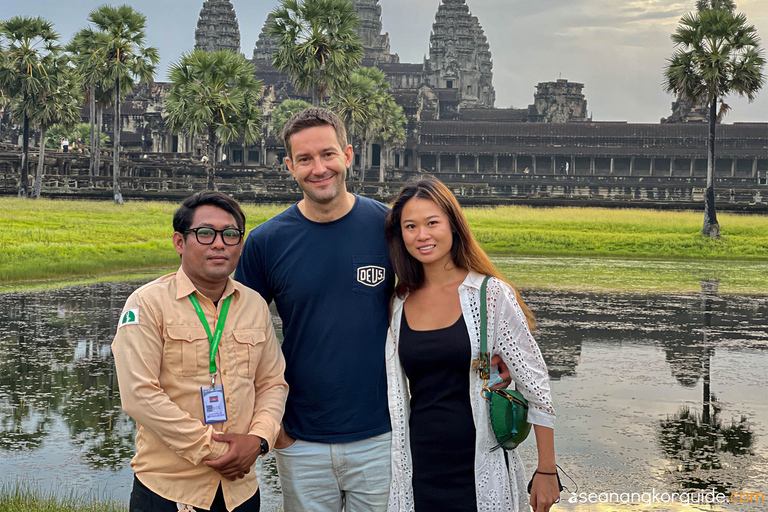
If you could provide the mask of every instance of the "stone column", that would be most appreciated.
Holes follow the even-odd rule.
[[[516,174],[518,173],[518,156],[519,155],[515,154],[513,156],[513,173]]]
[[[595,157],[590,157],[590,166],[589,173],[592,175],[596,174],[595,173]]]
[[[441,173],[441,159],[442,153],[439,153],[439,151],[436,155],[436,173]]]
[[[650,176],[652,176],[654,171],[655,161],[655,156],[651,156],[650,161],[649,177]]]
[[[531,170],[532,174],[536,174],[537,170],[536,157],[535,155],[532,155],[532,168]]]
[[[476,174],[479,174],[480,172],[479,157],[480,155],[478,154],[476,154],[474,155],[476,164],[475,166],[475,170]]]
[[[462,172],[461,171],[460,153],[457,153],[456,156],[456,172],[458,173]]]
[[[737,162],[737,158],[732,158],[731,169],[731,177],[735,177],[736,166]]]
[[[757,176],[757,170],[758,158],[756,157],[755,156],[753,160],[752,171],[752,178],[756,178]]]
[[[673,174],[675,159],[674,155],[673,157],[670,157],[669,174],[669,176],[672,176]]]
[[[611,157],[610,160],[610,174],[613,175],[614,171],[614,157]]]
[[[266,167],[267,163],[266,146],[266,141],[265,137],[261,137],[260,144],[260,153],[259,157],[260,165]]]
[[[494,173],[497,174],[499,173],[498,160],[498,154],[494,154]]]
[[[575,160],[575,156],[572,155],[571,157],[570,166],[570,173],[571,175],[575,175],[576,173]]]
[[[692,177],[694,175],[695,161],[695,157],[691,157],[690,164],[690,171],[689,175]]]
[[[551,166],[551,170],[553,175],[557,173],[556,166],[556,158],[554,155],[551,157],[551,161],[552,165]]]
[[[632,156],[630,158],[629,175],[632,176],[633,174],[634,168],[634,164],[635,158],[636,157]]]

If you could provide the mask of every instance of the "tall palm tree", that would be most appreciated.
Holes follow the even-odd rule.
[[[279,49],[274,55],[272,63],[277,70],[289,74],[296,89],[300,91],[312,91],[312,105],[318,107],[325,96],[347,85],[351,74],[358,66],[363,56],[363,50],[361,42],[355,31],[360,22],[353,5],[346,0],[282,0],[281,5],[272,12],[274,20],[269,29],[269,34],[279,38]]]
[[[215,178],[214,155],[220,143],[229,143],[242,135],[247,145],[259,140],[261,119],[259,104],[262,88],[261,82],[254,77],[255,67],[242,55],[226,50],[209,53],[201,49],[195,49],[183,55],[179,62],[172,65],[168,75],[172,86],[166,97],[167,122],[174,133],[181,131],[196,135],[207,133],[206,143],[208,159],[206,163],[207,188],[213,191]]]
[[[389,150],[396,147],[401,147],[406,141],[407,135],[406,131],[407,119],[401,107],[395,103],[394,99],[390,95],[382,104],[380,111],[380,128],[377,133],[377,140],[382,144],[382,156],[380,166],[379,181],[384,183],[386,174],[386,166],[389,156]]]
[[[109,88],[108,96],[112,96],[111,85],[105,83],[105,79],[107,67],[105,61],[96,62],[91,58],[96,47],[97,38],[94,30],[89,27],[77,32],[65,49],[69,54],[77,69],[77,72],[82,79],[85,98],[89,105],[90,141],[90,155],[89,176],[95,176],[99,175],[100,146],[96,136],[97,128],[100,133],[100,125],[97,125],[97,110],[105,105],[98,100],[105,97],[105,86]],[[114,99],[109,101],[110,106]]]
[[[66,128],[73,128],[81,119],[81,105],[82,97],[80,89],[79,76],[68,64],[65,57],[60,57],[54,61],[52,68],[46,69],[47,78],[40,92],[34,96],[30,110],[32,114],[32,123],[40,128],[41,133],[38,163],[35,181],[31,198],[39,198],[41,190],[44,163],[46,131],[54,125],[58,124]]]
[[[748,25],[745,14],[735,13],[735,5],[730,0],[698,0],[696,12],[687,14],[682,17],[676,31],[671,37],[677,48],[665,69],[664,87],[667,91],[676,93],[692,103],[705,99],[709,107],[709,129],[707,161],[707,188],[705,202],[705,212],[702,233],[713,238],[719,238],[719,225],[716,217],[714,187],[715,153],[715,125],[728,111],[729,107],[723,100],[730,93],[746,96],[751,103],[765,80],[762,70],[765,64],[759,38],[753,25]]]
[[[30,110],[34,105],[33,98],[44,90],[44,83],[47,78],[45,68],[51,66],[60,49],[58,44],[59,36],[50,22],[41,17],[16,16],[0,23],[0,47],[4,49],[3,64],[0,68],[0,90],[10,101],[10,107],[15,119],[22,123],[22,149],[21,178],[18,193],[19,197],[28,197],[29,156],[28,152],[30,119],[34,113]]]
[[[358,138],[361,144],[361,152],[360,180],[364,181],[367,168],[367,148],[369,140],[374,137],[382,125],[382,108],[391,96],[389,92],[390,86],[384,73],[377,68],[359,67],[350,77],[350,84],[346,87],[337,91],[332,97],[330,103],[331,107],[344,122],[350,135]]]
[[[119,186],[119,154],[121,125],[120,108],[121,97],[131,91],[136,84],[150,81],[154,78],[155,67],[159,61],[159,53],[156,48],[145,46],[146,32],[146,16],[127,5],[116,7],[109,5],[102,5],[90,13],[88,19],[95,27],[91,42],[93,46],[90,58],[92,65],[100,67],[105,65],[104,80],[113,84],[114,96],[113,176],[113,191],[115,204],[122,204],[122,197]]]

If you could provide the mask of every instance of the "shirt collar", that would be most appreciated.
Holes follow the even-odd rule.
[[[188,296],[197,291],[195,286],[184,271],[182,266],[180,267],[176,274],[176,281],[177,287],[176,298],[177,300]],[[236,283],[231,277],[227,277],[227,283],[223,293],[221,299],[225,298],[230,295],[236,294],[236,298],[238,298],[240,291],[238,287],[239,283]]]
[[[482,286],[483,281],[486,276],[473,271],[469,271],[469,272],[462,284],[462,286],[479,290]]]

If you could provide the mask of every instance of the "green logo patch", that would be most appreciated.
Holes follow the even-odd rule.
[[[119,322],[118,329],[126,325],[139,324],[139,308],[132,308],[123,312]]]

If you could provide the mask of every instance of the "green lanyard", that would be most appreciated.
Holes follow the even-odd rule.
[[[189,297],[206,332],[210,343],[209,370],[212,376],[212,386],[215,382],[216,367],[215,358],[222,335],[231,299],[231,295],[225,298],[222,304],[221,313],[213,336],[204,313],[194,293],[191,293]]]

